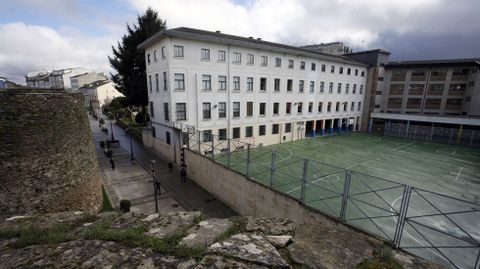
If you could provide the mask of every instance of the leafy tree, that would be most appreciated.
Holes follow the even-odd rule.
[[[157,32],[166,29],[166,22],[159,18],[158,13],[149,7],[142,16],[137,16],[137,24],[131,26],[127,24],[127,33],[122,38],[121,42],[117,42],[117,47],[112,46],[113,57],[108,57],[110,64],[118,73],[114,75],[110,73],[112,81],[116,83],[116,89],[126,96],[128,105],[141,106],[144,108],[148,102],[146,71],[144,51],[137,49],[138,45]]]

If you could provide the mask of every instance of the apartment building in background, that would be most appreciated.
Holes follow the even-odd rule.
[[[104,81],[109,79],[102,73],[90,72],[87,72],[73,76],[70,77],[70,83],[71,87],[70,91],[75,92],[79,90],[79,88],[94,82],[99,81]]]
[[[32,72],[28,73],[25,77],[27,87],[40,88],[52,88],[70,90],[71,86],[70,77],[88,72],[88,70],[84,68],[78,67],[73,68],[69,68],[54,70],[48,70]]]
[[[359,130],[361,123],[365,89],[367,81],[368,65],[348,57],[326,54],[313,50],[264,41],[258,38],[237,36],[182,27],[159,32],[138,46],[145,50],[148,91],[152,124],[152,136],[170,144],[174,123],[182,123],[192,126],[206,134],[204,139],[209,139],[208,134],[264,145],[280,143],[328,133]]]
[[[115,83],[109,80],[100,80],[85,85],[79,88],[78,92],[83,94],[85,99],[85,104],[86,108],[99,113],[99,109],[103,106],[110,103],[114,98],[119,97],[123,97],[124,95],[118,91],[115,87]]]

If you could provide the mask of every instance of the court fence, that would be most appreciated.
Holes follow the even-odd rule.
[[[198,130],[193,127],[182,124],[175,124],[181,135],[181,142],[184,148],[197,153],[241,174],[270,188],[288,195],[304,205],[343,222],[380,237],[391,243],[393,247],[402,249],[416,255],[451,268],[467,268],[480,269],[480,231],[478,225],[480,218],[480,204],[403,184],[314,160],[302,158],[277,150],[233,139],[229,139]]]

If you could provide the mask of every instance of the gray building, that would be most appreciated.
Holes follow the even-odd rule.
[[[73,91],[77,91],[82,87],[89,84],[93,83],[97,81],[101,81],[108,80],[108,78],[102,73],[88,72],[87,72],[73,76],[70,77],[71,90]]]

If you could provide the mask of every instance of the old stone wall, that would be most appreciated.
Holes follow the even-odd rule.
[[[74,210],[93,212],[98,210],[102,203],[101,180],[88,120],[84,108],[82,95],[48,90],[16,90],[0,90],[0,215],[26,214],[36,212],[56,212]]]

